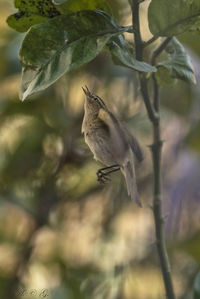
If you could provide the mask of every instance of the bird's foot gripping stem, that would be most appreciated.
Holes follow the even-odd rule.
[[[113,165],[111,166],[107,166],[109,167],[102,168],[97,171],[97,181],[104,184],[108,182],[109,181],[110,181],[109,173],[110,175],[112,172],[116,172],[116,171],[120,170],[120,169],[119,165]]]

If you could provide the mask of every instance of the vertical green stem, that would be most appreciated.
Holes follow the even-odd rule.
[[[155,227],[156,239],[156,243],[162,272],[166,293],[168,299],[174,299],[175,297],[172,281],[171,274],[171,270],[168,256],[166,246],[164,232],[164,222],[162,214],[162,206],[161,183],[161,161],[162,141],[160,135],[160,123],[158,120],[157,124],[153,124],[153,135],[152,156],[154,172],[154,193],[153,208]]]
[[[175,299],[171,275],[171,271],[167,252],[166,247],[164,233],[164,223],[162,215],[162,205],[161,182],[161,161],[162,143],[160,131],[160,122],[159,99],[159,92],[158,87],[155,76],[153,76],[154,84],[154,99],[153,104],[151,103],[148,91],[148,82],[146,77],[144,73],[140,73],[139,76],[141,91],[148,115],[153,127],[153,143],[151,147],[152,151],[152,155],[154,176],[153,201],[153,210],[155,226],[156,242],[161,268],[165,288],[167,299]],[[143,42],[141,38],[140,29],[139,10],[140,0],[132,0],[131,4],[132,10],[132,17],[134,32],[135,49],[136,53],[136,59],[142,61],[143,59],[143,50],[144,46]],[[158,54],[162,51],[169,41],[168,39],[153,56],[153,65]]]

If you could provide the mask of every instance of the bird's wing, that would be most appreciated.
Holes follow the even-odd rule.
[[[113,154],[114,152],[119,164],[122,164],[124,160],[126,153],[129,147],[128,143],[126,139],[119,123],[115,116],[107,110],[101,108],[99,111],[98,116],[101,121],[107,126],[110,134],[111,143],[113,148]]]
[[[126,182],[128,194],[134,202],[135,201],[141,208],[142,206],[142,204],[139,198],[138,192],[137,189],[136,179],[134,163],[134,159],[132,151],[130,151],[130,153],[127,158],[124,162],[123,166],[122,166],[121,170],[124,175]]]
[[[124,124],[120,125],[122,126],[122,130],[123,130],[125,135],[127,138],[129,144],[131,148],[131,149],[133,152],[138,161],[138,162],[142,162],[142,161],[144,158],[143,153],[139,144],[136,138],[134,137],[133,136],[128,129]]]
[[[108,128],[110,133],[111,143],[113,147],[113,152],[117,158],[116,160],[121,167],[121,170],[125,177],[127,188],[128,193],[135,202],[141,207],[142,205],[139,199],[136,182],[134,162],[134,154],[138,160],[142,160],[142,152],[137,141],[131,134],[128,129],[124,129],[123,125],[120,124],[113,114],[106,110],[100,108],[98,116],[100,120],[104,122],[104,123]]]

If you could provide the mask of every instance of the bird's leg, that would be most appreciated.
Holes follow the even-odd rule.
[[[118,164],[110,166],[103,168],[99,169],[97,172],[97,180],[101,183],[105,183],[111,179],[108,176],[110,173],[115,172],[119,170],[120,170],[120,168]]]

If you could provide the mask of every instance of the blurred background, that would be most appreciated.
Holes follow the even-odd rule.
[[[0,298],[5,299],[21,298],[80,299],[88,298],[103,299],[164,299],[165,295],[156,251],[153,220],[151,208],[152,196],[152,166],[149,148],[152,132],[140,95],[136,73],[130,70],[113,65],[109,53],[105,51],[94,60],[83,67],[66,75],[45,91],[36,94],[24,102],[20,102],[18,95],[21,68],[18,59],[18,53],[24,34],[20,34],[9,28],[5,19],[15,11],[13,1],[1,0],[0,5],[0,156]],[[179,81],[176,85],[161,88],[161,99],[162,133],[164,141],[162,167],[165,229],[177,298],[192,299],[194,294],[194,285],[200,289],[200,280],[198,274],[200,267],[200,138],[200,85],[200,34],[188,33],[178,37],[190,54],[196,72],[197,86]],[[96,179],[96,172],[102,165],[94,161],[81,133],[84,97],[81,87],[85,85],[103,98],[112,111],[121,119],[126,121],[130,129],[139,140],[145,155],[145,161],[137,170],[138,189],[144,206],[141,210],[128,198],[124,180],[120,173],[113,174],[111,182],[105,185],[99,185]],[[131,25],[131,19],[128,1],[118,0],[109,0],[119,25]],[[151,37],[146,22],[146,16],[149,0],[142,4],[142,34],[145,41]],[[147,62],[153,49],[149,47],[146,56]],[[130,33],[127,38],[132,39]]]

